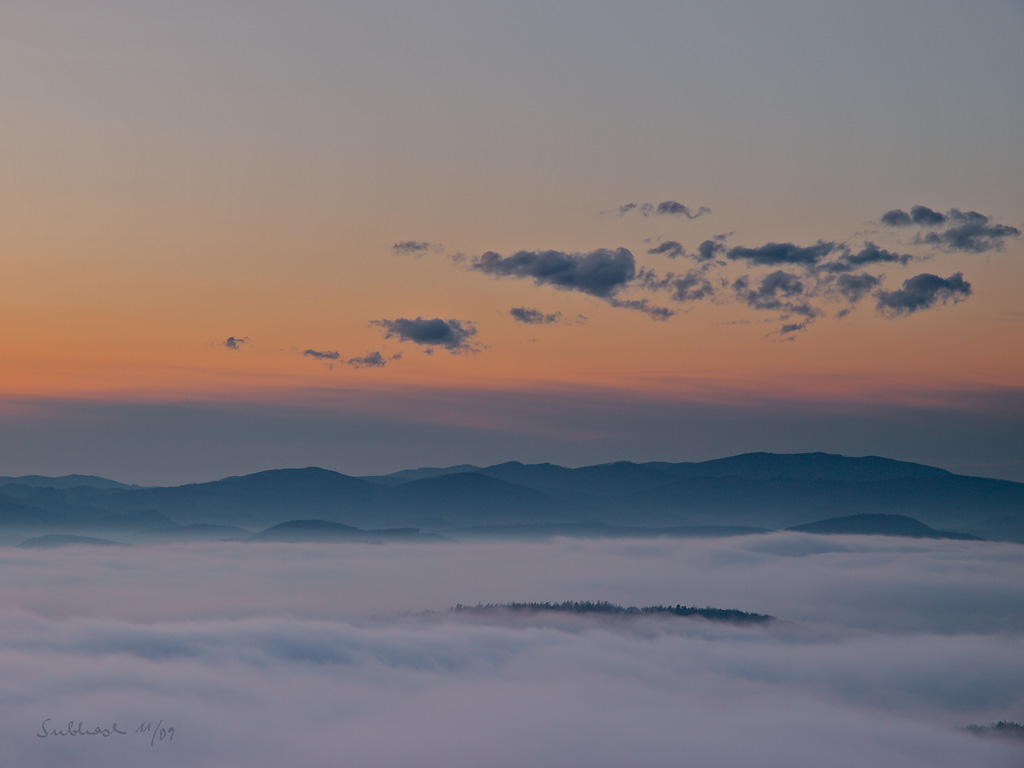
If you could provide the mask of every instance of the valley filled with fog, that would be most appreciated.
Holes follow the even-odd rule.
[[[1024,547],[1011,543],[782,533],[712,539],[587,540],[556,538],[543,542],[201,543],[109,548],[74,546],[51,550],[0,549],[0,669],[5,683],[0,700],[0,732],[11,764],[31,768],[123,765],[264,766],[521,766],[525,765],[656,766],[1019,766],[1024,760],[1024,741],[968,733],[965,726],[1024,719]],[[603,599],[626,606],[685,604],[770,614],[776,620],[749,626],[694,617],[450,612],[455,604]],[[84,730],[119,728],[109,734],[58,735],[70,722]]]

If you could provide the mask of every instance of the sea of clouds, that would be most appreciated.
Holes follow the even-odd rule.
[[[1015,544],[780,534],[709,540],[556,540],[539,543],[334,544],[200,544],[126,548],[0,549],[0,738],[8,764],[24,768],[106,766],[527,766],[834,766],[1022,766],[1024,742],[969,735],[963,726],[1024,717],[1024,547]],[[685,604],[770,613],[780,619],[767,625],[737,626],[694,618],[646,617],[630,620],[562,615],[455,616],[444,611],[458,602],[606,600],[626,605]],[[89,731],[117,727],[124,735],[39,736],[69,726]]]

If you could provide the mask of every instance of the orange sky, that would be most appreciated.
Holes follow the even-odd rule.
[[[954,4],[927,20],[905,7],[852,8],[829,2],[809,13],[788,3],[770,13],[754,2],[737,15],[718,8],[646,8],[631,12],[602,3],[580,15],[561,8],[450,9],[433,15],[418,6],[274,9],[260,6],[238,15],[214,4],[147,10],[116,0],[102,0],[107,12],[85,13],[70,3],[5,10],[0,76],[6,103],[0,184],[0,398],[154,403],[235,399],[287,404],[323,389],[547,392],[591,388],[686,402],[764,397],[818,401],[929,402],[935,392],[1019,389],[1024,385],[1024,237],[1024,182],[1021,13],[996,2],[983,13]],[[566,257],[626,247],[645,274],[601,293],[472,269],[481,254],[554,251]],[[855,254],[868,242],[912,260],[866,265],[876,283],[854,304],[843,300],[825,274],[790,262],[756,265],[733,249],[820,241]],[[879,311],[880,296],[918,274],[957,275],[971,284],[969,294],[940,294],[895,318]],[[386,336],[377,320],[452,319],[475,331],[458,350]],[[774,270],[803,282],[777,309],[753,308],[734,282],[745,275],[754,289]],[[957,211],[978,212],[1003,233],[971,248],[921,240],[953,231]],[[703,269],[714,290],[701,300],[679,301],[649,282]],[[668,240],[690,251],[721,234],[720,265],[647,253]],[[884,226],[882,213],[925,205],[946,218],[943,225]],[[698,216],[615,213],[625,203],[681,202]],[[509,316],[513,307],[535,309],[555,322],[526,326]],[[632,299],[675,312],[664,322],[621,304]],[[420,254],[395,252],[403,240],[430,244]],[[380,352],[383,368],[348,364]],[[332,364],[303,355],[309,349],[338,355]],[[958,46],[933,45],[956,34]]]

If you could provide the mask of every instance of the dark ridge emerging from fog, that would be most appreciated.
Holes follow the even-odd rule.
[[[763,623],[774,620],[774,616],[731,609],[722,609],[709,607],[699,608],[680,605],[670,606],[661,605],[640,607],[626,607],[606,601],[565,601],[560,603],[514,602],[495,604],[479,604],[475,606],[465,606],[458,604],[449,610],[455,613],[466,613],[476,615],[490,615],[508,612],[533,614],[556,613],[625,617],[653,616],[658,615],[684,617],[699,617],[710,620],[734,623]]]
[[[374,542],[389,540],[443,540],[441,536],[421,534],[417,528],[405,528],[365,530],[342,524],[321,520],[293,520],[269,528],[248,538],[251,542],[299,542],[308,543],[337,541]]]
[[[966,730],[971,733],[978,736],[993,736],[1020,740],[1024,742],[1024,725],[1011,721],[1000,721],[986,725],[980,725],[974,724],[967,726]]]
[[[982,540],[978,537],[958,532],[936,530],[912,518],[900,515],[878,514],[861,514],[823,520],[808,524],[791,527],[787,530],[817,534],[849,534],[899,536],[917,538],[972,540]]]
[[[556,523],[556,524],[481,526],[453,529],[449,533],[458,539],[497,538],[520,540],[541,540],[560,537],[595,539],[616,538],[712,538],[769,533],[769,529],[744,526],[681,526],[660,528],[616,526],[599,523]]]

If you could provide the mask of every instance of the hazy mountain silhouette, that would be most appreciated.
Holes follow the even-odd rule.
[[[24,548],[40,548],[45,549],[76,545],[101,546],[130,546],[125,543],[104,539],[85,536],[62,534],[52,534],[30,538],[20,543],[17,547]]]
[[[38,475],[28,475],[15,477],[11,476],[0,476],[0,486],[9,485],[22,485],[30,487],[65,489],[79,487],[112,488],[133,488],[140,487],[125,484],[109,479],[96,476],[72,474],[63,476],[53,477]]]
[[[632,535],[631,529],[677,529],[677,534],[651,531],[656,535],[692,535],[685,530],[781,529],[853,515],[902,515],[938,530],[956,530],[989,539],[1024,541],[1024,483],[962,476],[932,467],[877,457],[847,457],[821,453],[783,455],[754,453],[706,462],[621,462],[578,468],[511,462],[480,468],[469,465],[406,471],[376,478],[358,478],[318,468],[272,470],[209,482],[170,487],[80,486],[62,488],[13,484],[0,486],[0,532],[14,530],[43,533],[134,532],[177,525],[218,525],[258,531],[287,521],[316,519],[360,529],[419,528],[430,533],[475,528],[475,535],[501,535],[499,528],[508,526],[508,535]]]
[[[769,529],[737,526],[708,526],[640,527],[615,526],[602,523],[566,523],[476,526],[450,529],[447,533],[457,539],[493,539],[541,540],[556,537],[589,538],[642,538],[659,537],[682,538],[705,538],[767,533]]]
[[[443,468],[427,467],[415,469],[407,469],[385,475],[375,476],[363,476],[362,479],[385,485],[398,485],[410,481],[463,473],[468,472],[479,472],[482,468],[475,465],[463,464]]]
[[[328,521],[315,520],[293,520],[273,526],[250,537],[247,541],[258,542],[324,542],[337,541],[376,542],[390,540],[413,540],[420,539],[437,540],[438,536],[422,536],[418,529],[408,528],[373,530],[363,530],[355,527]]]
[[[137,534],[137,538],[150,542],[194,542],[240,540],[247,539],[253,535],[252,531],[234,526],[198,523],[200,524],[174,525],[143,530]]]
[[[900,536],[918,538],[979,540],[979,537],[957,532],[936,530],[912,518],[900,515],[878,514],[860,514],[828,519],[792,527],[787,530],[818,534],[850,534]]]

